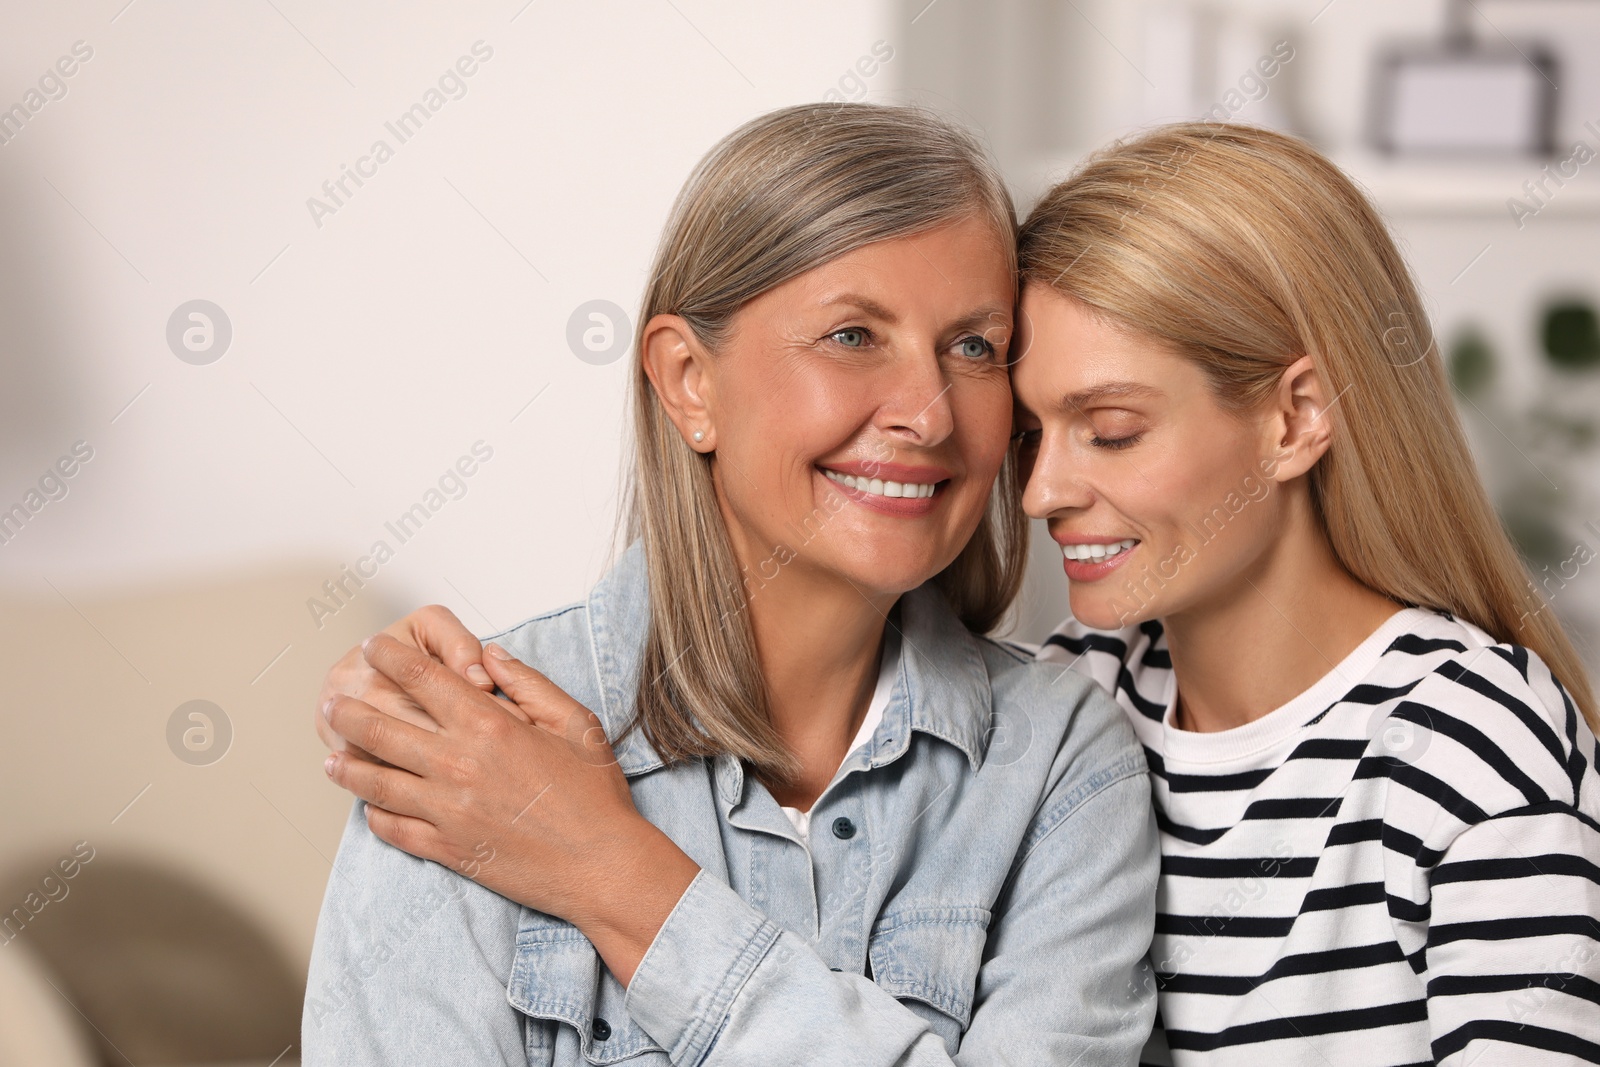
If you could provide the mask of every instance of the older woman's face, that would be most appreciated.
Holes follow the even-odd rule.
[[[868,596],[893,595],[915,588],[953,561],[979,524],[1009,444],[1012,403],[1005,360],[1013,323],[1014,284],[999,235],[988,221],[971,218],[919,234],[867,245],[776,287],[742,307],[715,364],[710,414],[715,425],[715,475],[725,519],[750,580],[769,581],[788,568],[847,579]]]

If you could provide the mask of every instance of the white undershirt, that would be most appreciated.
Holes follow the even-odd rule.
[[[878,679],[865,717],[844,758],[869,742],[877,727],[890,700],[898,670],[900,654],[900,637],[893,627],[886,627]],[[803,811],[794,807],[780,806],[793,825],[803,843],[809,845],[810,810]]]

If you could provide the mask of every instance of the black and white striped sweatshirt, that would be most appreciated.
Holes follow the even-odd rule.
[[[1162,628],[1156,621],[1108,633],[1067,621],[1039,651],[1040,658],[1069,664],[1111,690],[1129,715],[1147,753],[1164,856],[1152,953],[1161,1013],[1145,1061],[1156,1065],[1344,1065],[1600,1063],[1600,781],[1596,738],[1540,659],[1441,612],[1401,609],[1312,688],[1259,720],[1216,734],[1177,730],[1169,719],[1175,682]],[[1251,670],[1249,649],[1240,649],[1239,669]]]

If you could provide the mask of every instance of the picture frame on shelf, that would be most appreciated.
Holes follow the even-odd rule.
[[[1552,51],[1539,43],[1476,43],[1459,40],[1394,43],[1380,50],[1374,62],[1368,121],[1368,140],[1379,153],[1392,157],[1471,158],[1550,157],[1556,150],[1556,59]]]

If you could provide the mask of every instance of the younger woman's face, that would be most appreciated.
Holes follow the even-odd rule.
[[[1272,545],[1283,513],[1278,468],[1287,456],[1277,448],[1269,421],[1240,417],[1220,405],[1201,370],[1192,360],[1092,313],[1086,306],[1043,285],[1030,284],[1024,288],[1013,375],[1027,514],[1047,520],[1051,536],[1062,548],[1074,619],[1094,628],[1113,629],[1158,616],[1171,616],[1248,592],[1247,582]]]
[[[1014,280],[999,236],[990,222],[975,216],[916,235],[869,244],[796,277],[751,301],[736,315],[729,340],[713,358],[709,410],[715,433],[714,471],[723,512],[752,590],[788,571],[843,578],[874,599],[914,589],[952,562],[973,534],[987,506],[993,482],[1008,451],[1012,404],[1006,364],[1013,319]]]

